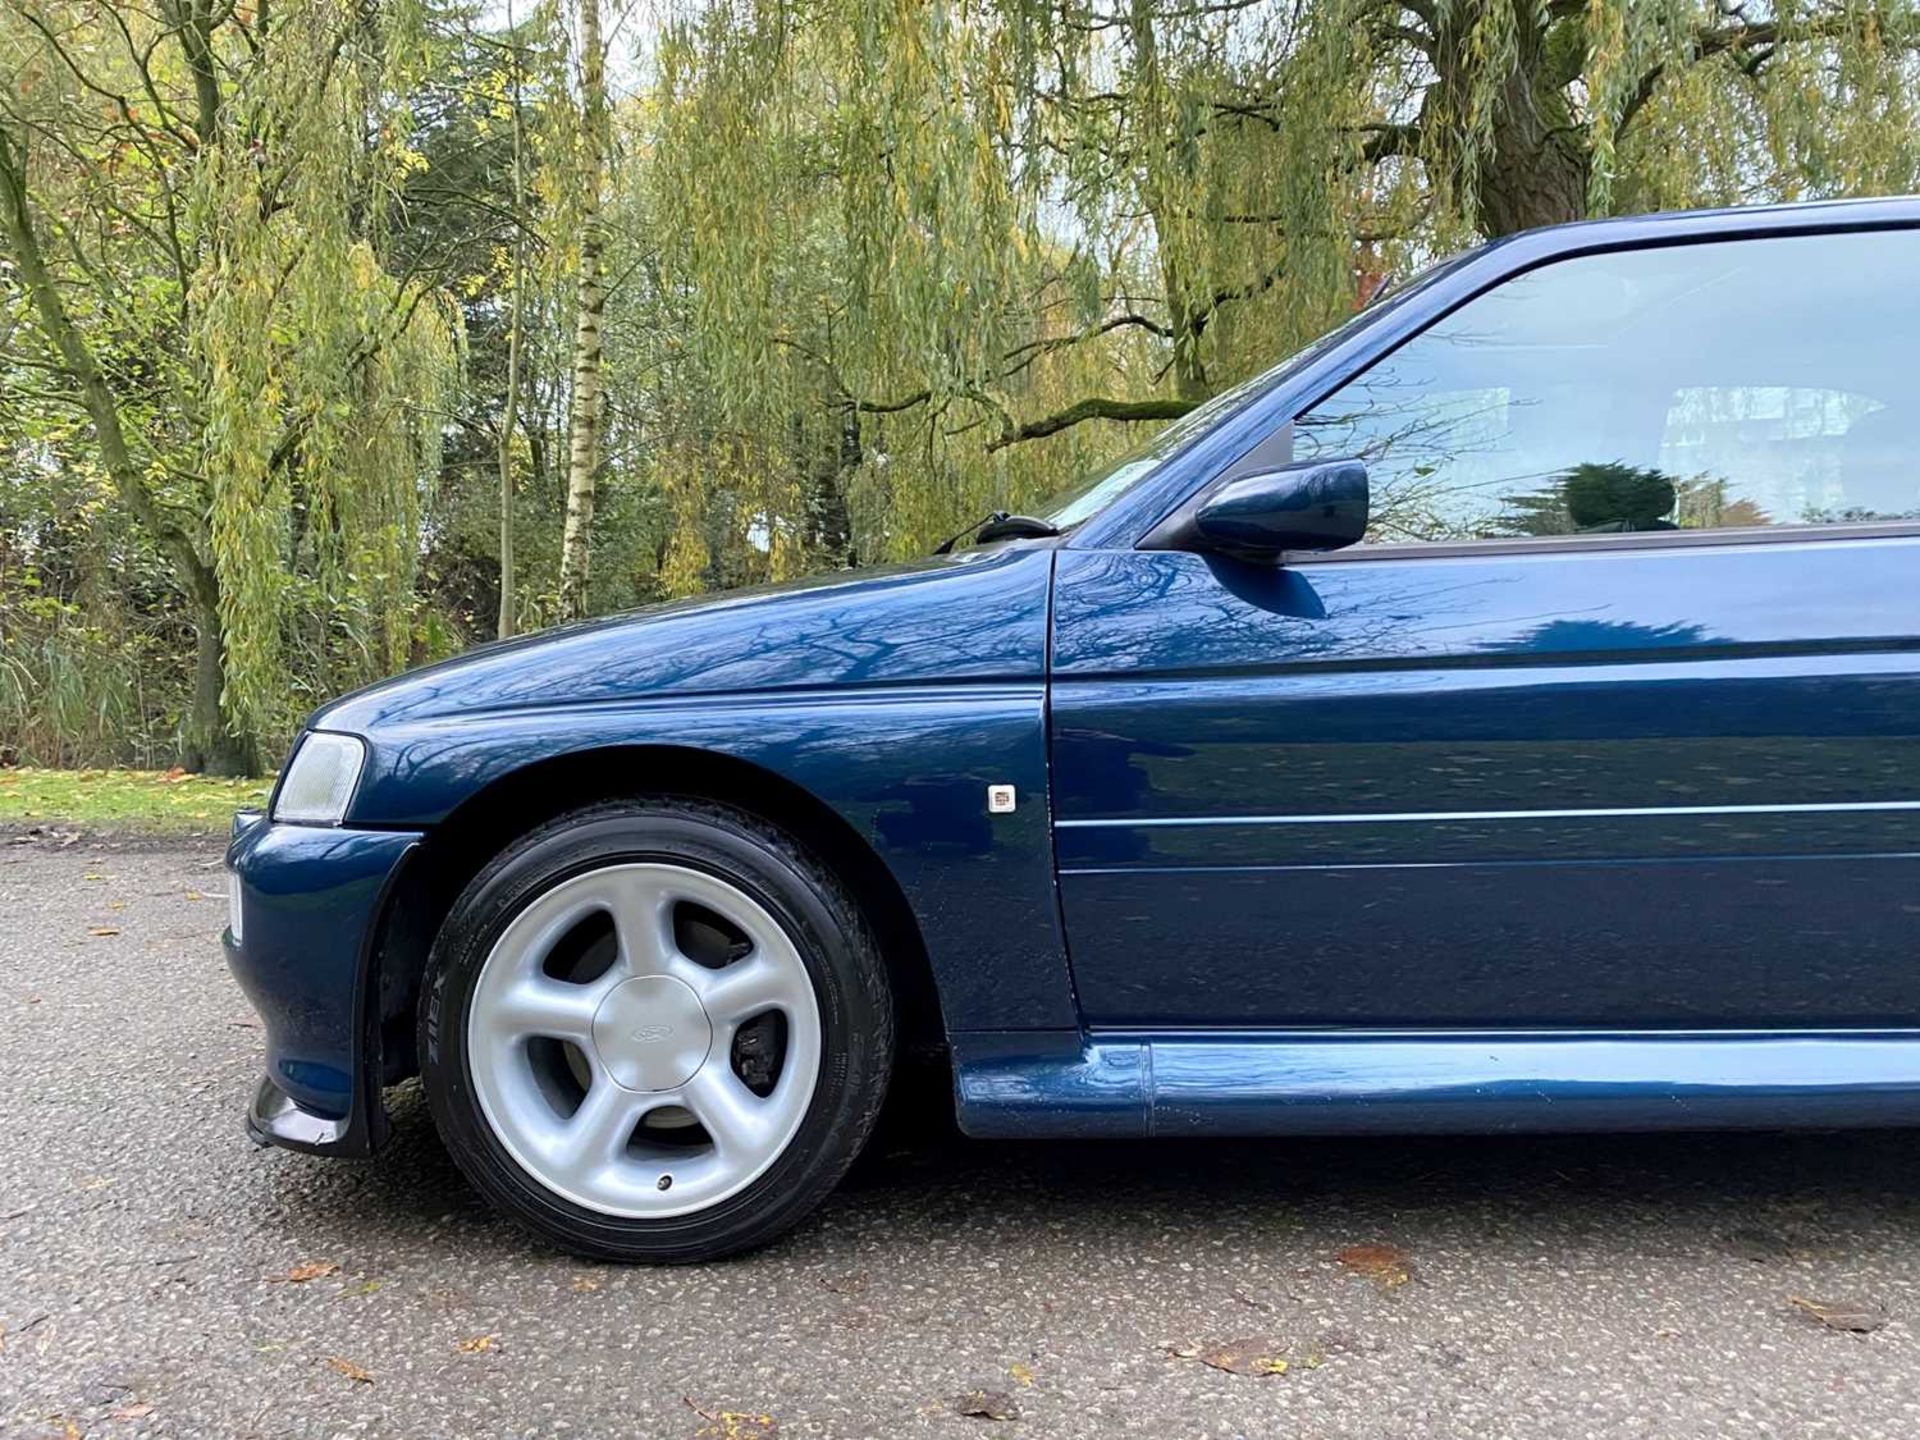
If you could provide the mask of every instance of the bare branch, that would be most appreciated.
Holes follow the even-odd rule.
[[[1029,342],[1006,352],[1007,368],[1001,372],[1000,379],[1007,379],[1031,366],[1041,356],[1066,349],[1123,328],[1142,328],[1161,338],[1172,338],[1173,332],[1169,327],[1139,313],[1127,312],[1109,319],[1102,323],[1071,335],[1053,337]]]
[[[1102,397],[1089,397],[1050,415],[1033,420],[1004,432],[986,447],[990,452],[1021,442],[1051,435],[1092,419],[1116,420],[1125,422],[1177,419],[1197,407],[1198,401],[1175,398],[1155,398],[1131,401]]]

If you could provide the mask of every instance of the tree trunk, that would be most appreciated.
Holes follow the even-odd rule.
[[[513,441],[516,425],[525,311],[525,258],[526,248],[524,138],[519,69],[520,54],[516,47],[512,53],[514,69],[512,99],[514,223],[516,231],[512,278],[512,295],[505,394],[498,436],[497,458],[499,485],[499,604],[497,618],[497,637],[505,640],[514,636],[517,618],[514,537],[514,492]]]
[[[586,159],[581,191],[582,206],[578,284],[578,315],[574,346],[569,471],[559,589],[559,612],[563,621],[587,614],[591,538],[603,403],[602,320],[605,302],[601,194],[608,145],[603,43],[600,29],[599,0],[579,0],[582,59],[582,98]]]
[[[809,457],[805,447],[805,425],[795,417],[796,456],[803,465],[807,480],[805,541],[808,549],[831,568],[840,568],[850,563],[851,541],[851,520],[845,489],[846,477],[860,465],[862,457],[862,430],[858,411],[850,406],[839,414],[839,434],[836,443],[821,446]]]
[[[1207,321],[1194,308],[1184,303],[1177,303],[1172,306],[1170,329],[1173,333],[1173,374],[1178,398],[1197,404],[1211,396],[1211,386],[1200,352],[1201,334]],[[1172,266],[1166,268],[1169,294],[1175,293],[1176,276]]]
[[[1591,159],[1580,136],[1562,131],[1543,131],[1536,125],[1521,123],[1497,127],[1494,152],[1479,171],[1479,210],[1481,226],[1490,239],[1538,227],[1587,219]]]
[[[194,132],[203,153],[215,143],[221,101],[217,63],[213,46],[213,35],[217,25],[211,0],[178,0],[170,7],[170,23],[177,28],[181,45],[195,88]]]
[[[1511,68],[1502,80],[1489,136],[1464,154],[1475,181],[1478,227],[1490,238],[1586,218],[1592,159],[1587,131],[1573,112],[1568,92],[1580,79],[1587,55],[1583,17],[1554,17],[1525,0],[1500,0],[1516,5],[1518,37]],[[1429,92],[1421,123],[1455,133],[1468,109],[1472,73],[1479,63],[1469,22],[1475,12],[1469,7],[1446,12],[1435,34],[1436,84]]]
[[[1136,0],[1128,14],[1135,87],[1142,99],[1141,131],[1151,149],[1144,166],[1146,205],[1153,224],[1172,341],[1172,372],[1178,397],[1196,404],[1208,396],[1210,388],[1199,344],[1206,323],[1198,297],[1191,293],[1190,276],[1183,261],[1185,225],[1182,216],[1189,203],[1183,186],[1171,182],[1163,172],[1171,163],[1162,139],[1178,133],[1178,125],[1171,111],[1153,22],[1155,11],[1145,0]]]
[[[512,373],[517,367],[518,333],[510,341],[509,380],[508,395],[497,447],[500,516],[499,521],[499,599],[497,615],[497,638],[510,639],[516,631],[516,561],[514,547],[514,483],[512,449],[514,430]]]
[[[259,772],[257,749],[247,740],[233,734],[226,721],[222,705],[224,670],[220,622],[216,603],[209,604],[203,598],[195,604],[196,652],[191,709],[188,717],[181,763],[186,770],[220,776],[243,776]]]

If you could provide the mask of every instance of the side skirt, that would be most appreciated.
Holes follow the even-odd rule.
[[[952,1036],[959,1125],[969,1136],[1009,1138],[1457,1133],[1920,1125],[1920,1030],[1836,1031],[1399,1031],[972,1032]]]

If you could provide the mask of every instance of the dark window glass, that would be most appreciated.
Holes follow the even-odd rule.
[[[1920,233],[1882,232],[1708,243],[1586,257],[1553,264],[1506,282],[1419,335],[1295,422],[1291,441],[1295,460],[1361,458],[1369,464],[1373,497],[1372,543],[1893,520],[1920,517],[1920,285]]]

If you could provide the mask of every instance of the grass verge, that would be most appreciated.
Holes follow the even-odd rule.
[[[225,833],[235,809],[262,807],[270,790],[271,779],[232,780],[154,771],[0,768],[0,826],[40,825],[172,835]]]

